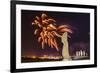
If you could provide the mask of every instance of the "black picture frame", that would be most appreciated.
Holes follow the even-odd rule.
[[[54,3],[39,2],[27,1],[11,1],[11,15],[10,13],[11,17],[11,21],[10,30],[11,28],[10,32],[11,36],[10,34],[10,39],[11,43],[10,41],[11,51],[11,59],[10,64],[11,64],[10,68],[11,70],[9,71],[14,72],[25,72],[34,71],[38,71],[53,70],[57,70],[61,69],[59,70],[64,69],[73,69],[86,68],[97,67],[97,6],[91,5],[84,5],[72,4],[68,4]],[[20,69],[22,68],[17,69],[16,66],[16,16],[17,18],[16,13],[16,5],[19,5],[17,4],[22,5],[35,5],[39,6],[37,5],[42,6],[46,6],[61,7],[66,7],[77,8],[92,9],[94,10],[94,63],[93,64],[81,65],[66,66],[59,66],[55,67],[57,66],[53,67],[46,67],[32,68],[24,68]]]

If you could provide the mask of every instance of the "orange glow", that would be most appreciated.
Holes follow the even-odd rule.
[[[32,56],[32,58],[36,58],[36,56]]]

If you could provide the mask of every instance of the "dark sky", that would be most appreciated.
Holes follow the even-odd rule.
[[[68,24],[71,26],[73,31],[74,31],[72,35],[71,33],[71,38],[69,40],[69,45],[71,46],[76,43],[79,42],[84,42],[85,44],[88,43],[89,45],[89,40],[90,24],[90,14],[86,13],[80,13],[64,12],[55,12],[47,11],[49,12],[45,11],[35,11],[31,10],[33,11],[29,10],[31,11],[27,10],[22,10],[21,13],[21,45],[22,51],[21,49],[22,56],[28,56],[37,55],[50,54],[59,55],[55,49],[47,48],[43,50],[41,48],[39,45],[40,45],[37,41],[36,36],[33,35],[33,31],[32,24],[31,24],[35,17],[35,16],[39,16],[43,13],[45,13],[49,16],[53,18],[57,21],[56,23],[57,25]],[[73,49],[70,49],[70,51],[73,51]]]

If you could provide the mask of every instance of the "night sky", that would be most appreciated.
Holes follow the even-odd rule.
[[[38,37],[34,36],[33,31],[32,24],[31,24],[33,21],[35,17],[35,16],[39,16],[43,13],[45,13],[50,17],[55,19],[56,20],[56,24],[58,25],[62,25],[69,24],[71,27],[73,31],[73,34],[70,34],[71,38],[69,38],[70,53],[71,55],[76,51],[78,47],[74,45],[76,44],[79,43],[77,44],[81,43],[87,47],[88,46],[87,52],[89,53],[89,41],[90,25],[90,14],[88,13],[80,13],[64,12],[59,12],[45,11],[41,11],[21,10],[21,52],[22,56],[30,56],[35,55],[40,56],[44,54],[46,54],[51,55],[49,54],[55,55],[59,55],[59,53],[57,53],[56,49],[51,49],[50,47],[45,49],[41,49],[41,47],[39,43],[37,42],[37,38]]]

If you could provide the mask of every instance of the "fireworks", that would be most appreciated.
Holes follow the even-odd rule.
[[[58,52],[59,50],[59,49],[56,38],[57,37],[61,38],[61,37],[64,32],[71,33],[72,33],[72,31],[68,25],[62,25],[58,26],[56,23],[56,19],[55,21],[54,19],[49,17],[45,14],[43,14],[45,13],[41,14],[40,18],[39,16],[36,16],[32,23],[32,25],[37,27],[36,29],[35,27],[34,34],[35,35],[39,35],[38,40],[39,43],[40,41],[42,48],[43,49],[44,49],[46,44],[52,48],[55,48]]]

